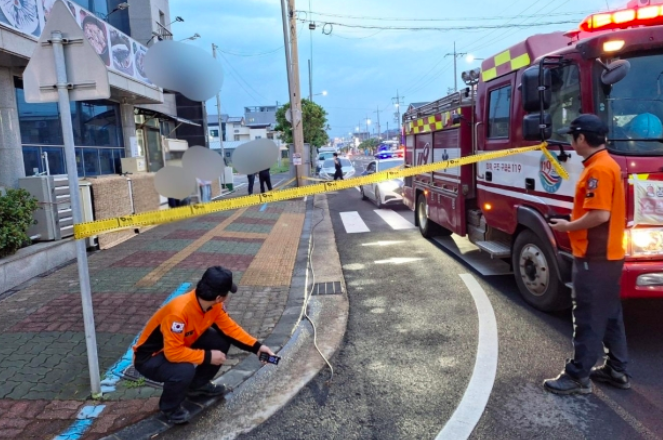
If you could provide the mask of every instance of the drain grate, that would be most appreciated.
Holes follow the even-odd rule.
[[[313,291],[312,295],[333,295],[342,294],[341,282],[326,282],[324,283],[316,283],[313,287]]]
[[[164,384],[157,382],[153,381],[146,378],[137,371],[134,366],[130,366],[124,371],[123,376],[125,379],[137,382],[141,379],[145,381],[145,384],[156,388],[161,388]]]

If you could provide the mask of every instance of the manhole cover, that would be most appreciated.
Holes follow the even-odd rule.
[[[313,285],[313,291],[312,295],[329,295],[342,294],[341,282],[326,282],[324,283],[317,283]]]

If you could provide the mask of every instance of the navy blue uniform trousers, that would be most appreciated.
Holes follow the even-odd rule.
[[[191,363],[175,363],[168,361],[163,352],[154,356],[149,360],[139,365],[135,365],[136,370],[148,379],[163,383],[163,392],[159,404],[160,409],[165,412],[174,411],[185,400],[187,392],[190,388],[200,387],[215,377],[222,365],[195,365]],[[229,338],[212,326],[198,338],[191,348],[209,350],[219,350],[227,354],[231,343]]]
[[[628,356],[620,293],[620,282],[624,261],[592,261],[576,258],[573,264],[573,316],[574,332],[573,337],[574,357],[567,362],[565,370],[572,378],[583,379],[588,377],[591,369],[604,354],[604,346],[607,351],[607,363],[617,372],[625,372],[628,361]]]

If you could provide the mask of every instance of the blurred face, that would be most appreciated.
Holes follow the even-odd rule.
[[[586,139],[584,134],[580,133],[575,140],[572,135],[571,140],[571,144],[574,149],[578,154],[584,158],[588,157],[592,154],[594,149],[587,144]]]

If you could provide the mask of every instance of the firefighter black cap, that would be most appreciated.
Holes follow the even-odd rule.
[[[593,114],[583,114],[572,121],[569,127],[562,128],[556,132],[560,134],[583,133],[593,133],[601,135],[604,135],[608,133],[607,127],[599,117]]]
[[[196,289],[196,295],[200,298],[207,301],[213,301],[219,296],[227,296],[228,292],[237,293],[237,286],[233,281],[233,276],[231,271],[221,266],[214,266],[207,269],[198,283]]]

